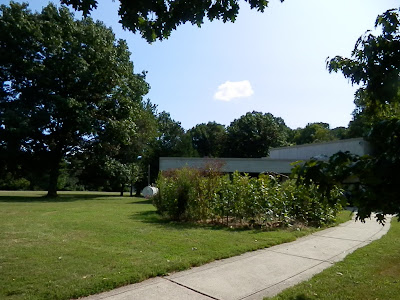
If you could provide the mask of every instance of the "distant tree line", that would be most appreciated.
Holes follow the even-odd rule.
[[[260,112],[252,111],[235,120],[227,127],[221,124],[214,122],[210,122],[197,125],[186,132],[190,137],[193,149],[196,155],[202,157],[264,157],[269,155],[269,149],[273,147],[279,147],[324,142],[363,136],[358,134],[353,134],[351,123],[349,128],[344,127],[330,128],[329,124],[320,122],[307,124],[304,128],[291,129],[287,126],[282,118],[276,117],[269,113],[264,114]]]

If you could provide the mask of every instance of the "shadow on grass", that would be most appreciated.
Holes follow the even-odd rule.
[[[236,232],[255,230],[248,228],[244,227],[236,228],[231,228],[225,225],[221,224],[187,222],[179,221],[173,221],[169,219],[164,218],[155,211],[144,211],[142,212],[138,212],[130,216],[130,218],[136,221],[157,225],[161,226],[167,229],[176,230],[198,229],[215,230],[220,230]]]
[[[299,294],[301,295],[297,295],[289,298],[291,300],[311,300],[314,298],[311,298],[303,294]]]
[[[137,199],[141,199],[130,203],[129,204],[137,205],[136,204],[142,205],[141,204],[153,205],[152,204],[152,200],[147,199],[143,198],[135,197]]]
[[[116,195],[98,194],[71,193],[65,194],[59,194],[58,197],[47,197],[45,193],[41,194],[38,192],[31,192],[35,195],[27,196],[22,193],[18,195],[7,195],[0,194],[0,202],[17,202],[24,203],[35,202],[48,203],[55,202],[53,203],[72,202],[86,200],[93,200],[101,198],[116,198],[120,197]]]

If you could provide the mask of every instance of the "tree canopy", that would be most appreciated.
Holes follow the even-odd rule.
[[[355,116],[363,112],[371,118],[376,119],[388,117],[395,115],[400,116],[400,110],[399,106],[400,100],[400,33],[399,28],[400,24],[399,13],[399,9],[391,9],[376,18],[375,28],[380,30],[382,34],[374,35],[370,30],[358,39],[351,54],[351,58],[345,58],[338,56],[328,60],[327,64],[329,72],[336,72],[341,71],[345,77],[349,79],[353,84],[360,84],[360,87],[356,93],[355,101],[356,107]]]
[[[227,132],[225,126],[214,122],[209,122],[196,125],[196,126],[189,130],[189,133],[191,137],[193,146],[198,153],[201,157],[221,157],[224,155],[224,151],[226,147]]]
[[[274,117],[272,114],[253,111],[246,114],[238,119],[234,120],[227,129],[228,138],[227,139],[227,154],[231,157],[259,157],[268,156],[270,147],[285,146],[287,137],[285,130],[288,129],[284,123],[283,119]]]
[[[240,7],[239,0],[189,0],[184,1],[180,0],[138,0],[134,1],[128,0],[119,0],[120,4],[119,10],[120,22],[125,28],[135,33],[138,31],[148,42],[152,42],[158,39],[164,39],[169,37],[172,31],[176,29],[179,25],[189,22],[200,27],[204,23],[204,19],[208,19],[212,21],[216,19],[225,22],[235,22]],[[82,11],[85,16],[97,7],[98,0],[61,0],[61,3],[70,5],[76,10]],[[251,8],[263,12],[267,6],[269,1],[265,0],[244,0],[249,4]]]
[[[1,87],[0,104],[0,134],[3,151],[41,154],[50,165],[50,180],[48,190],[49,196],[55,196],[61,161],[66,157],[80,152],[94,144],[104,145],[104,141],[113,141],[114,146],[133,144],[138,135],[139,129],[136,123],[137,117],[143,109],[142,97],[148,92],[149,87],[142,74],[135,74],[126,42],[122,40],[116,40],[112,30],[89,18],[80,21],[75,19],[66,7],[57,8],[51,4],[44,8],[41,13],[33,13],[28,9],[28,5],[11,2],[9,6],[1,5],[0,10],[0,83]]]
[[[318,123],[311,123],[307,124],[305,128],[301,129],[297,129],[294,138],[294,142],[298,145],[310,143],[324,142],[329,141],[336,139],[335,135],[331,132],[329,124],[320,122]]]

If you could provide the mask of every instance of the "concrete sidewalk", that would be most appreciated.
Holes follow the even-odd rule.
[[[385,226],[380,225],[374,220],[366,220],[366,223],[350,221],[333,228],[327,229],[299,239],[293,242],[243,254],[239,256],[217,261],[168,276],[150,279],[140,283],[126,286],[107,292],[91,296],[83,299],[90,300],[98,299],[117,300],[139,299],[137,300],[172,299],[207,300],[214,299],[239,300],[262,299],[267,296],[272,296],[289,287],[309,278],[327,268],[358,248],[362,247],[383,236],[389,230],[390,224],[389,217]]]

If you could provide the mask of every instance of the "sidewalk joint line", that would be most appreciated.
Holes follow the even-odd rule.
[[[261,251],[266,251],[275,246],[270,246],[272,247],[261,248],[253,251],[247,252],[234,256],[218,259],[210,262],[203,265],[198,266],[185,270],[173,273],[162,278],[169,277],[173,277],[171,280],[183,277],[189,275],[185,273],[190,273],[190,274],[204,271],[205,270],[209,270],[220,267],[222,265],[231,264],[244,259],[259,255]],[[183,273],[179,276],[178,273]],[[277,246],[279,245],[274,245]],[[211,266],[206,266],[209,265]]]
[[[322,261],[316,265],[313,266],[308,268],[285,279],[278,282],[258,291],[247,295],[239,299],[240,300],[246,299],[247,298],[251,296],[261,292],[269,289],[293,278],[296,276],[297,276],[318,266],[324,263],[326,261]],[[288,288],[287,286],[287,288],[280,290],[282,291]],[[313,275],[315,275],[314,273]]]
[[[370,239],[371,238],[369,238],[365,240],[358,240],[346,238],[333,237],[329,236],[322,235],[312,234],[315,236],[327,238],[339,240],[348,241],[360,242],[364,242]]]
[[[308,257],[294,254],[287,253],[283,252],[279,252],[278,250],[272,250],[270,251],[275,253],[282,254],[289,256],[292,256],[306,259],[311,260],[322,262],[324,262],[331,263],[331,262],[326,260],[315,258]],[[336,256],[335,254],[334,258]]]
[[[358,249],[366,246],[367,245],[361,246],[367,242],[361,242],[356,245],[350,248],[345,251],[346,253],[343,259],[342,260],[346,257],[351,253]],[[344,253],[339,253],[341,254],[338,254],[330,258],[331,259],[335,259],[333,258],[338,257]],[[334,264],[337,262],[332,262],[330,263]],[[371,242],[366,243],[368,244]]]
[[[166,278],[163,278],[173,283],[190,290],[194,292],[202,295],[214,300],[221,300],[212,296],[199,291],[182,284],[174,281],[170,279]]]

